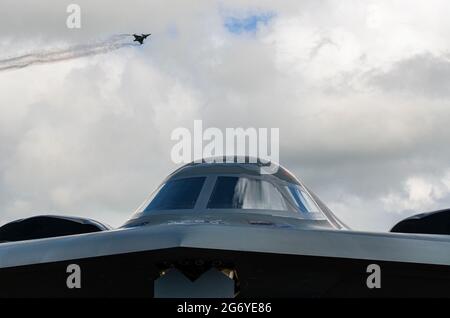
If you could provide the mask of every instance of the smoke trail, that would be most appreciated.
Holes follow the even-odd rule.
[[[139,45],[130,42],[128,34],[119,34],[111,37],[103,41],[98,41],[88,44],[78,45],[62,49],[57,49],[34,52],[14,57],[4,58],[6,59],[0,59],[0,72],[8,70],[24,68],[36,64],[44,64],[68,60],[88,56],[107,53],[127,46],[134,46]]]

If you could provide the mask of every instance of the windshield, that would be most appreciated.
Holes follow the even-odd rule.
[[[281,194],[276,187],[269,182],[258,179],[253,179],[242,177],[218,177],[212,194],[207,207],[209,208],[224,209],[254,209],[277,210],[284,211],[288,210],[286,203]]]
[[[192,178],[178,179],[169,181],[163,185],[159,191],[157,191],[155,196],[143,212],[158,210],[192,209],[193,210],[206,178],[204,177],[194,177]]]
[[[250,176],[213,176],[209,177],[203,176],[197,176],[166,181],[154,194],[140,212],[147,213],[155,211],[178,210],[194,209],[203,190],[205,197],[197,207],[197,211],[206,210],[233,209],[248,210],[261,210],[274,211],[274,215],[279,215],[307,219],[321,219],[325,217],[315,202],[301,185],[284,182],[277,183],[261,178]],[[209,178],[210,182],[205,181]]]
[[[290,196],[292,200],[295,204],[298,210],[302,213],[319,213],[319,209],[315,202],[314,202],[311,198],[300,186],[292,184],[291,184],[287,186],[286,187]]]

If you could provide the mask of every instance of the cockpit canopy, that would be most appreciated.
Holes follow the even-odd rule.
[[[154,191],[150,197],[136,212],[133,218],[149,217],[164,214],[182,214],[194,211],[199,215],[206,214],[210,215],[215,213],[223,215],[234,213],[249,213],[304,220],[321,220],[330,221],[330,212],[317,197],[313,194],[288,171],[281,166],[277,166],[273,173],[268,174],[263,171],[264,165],[256,159],[253,163],[246,158],[246,162],[207,162],[193,163],[183,166],[167,177],[165,181]],[[339,221],[335,224],[339,226]]]

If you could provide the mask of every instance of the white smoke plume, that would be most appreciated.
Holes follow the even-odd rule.
[[[140,44],[130,42],[130,34],[120,34],[101,41],[96,41],[92,43],[73,46],[66,48],[60,48],[51,50],[37,51],[17,56],[0,59],[0,71],[10,70],[24,68],[36,64],[44,64],[68,60],[88,56],[107,53],[128,46],[136,46]]]

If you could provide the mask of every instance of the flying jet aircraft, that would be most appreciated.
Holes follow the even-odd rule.
[[[185,165],[169,175],[122,227],[113,229],[92,220],[47,216],[25,219],[10,223],[0,228],[0,286],[0,297],[82,297],[130,296],[145,297],[403,297],[427,296],[450,297],[450,231],[441,225],[450,221],[450,211],[440,211],[400,222],[393,232],[377,233],[349,230],[312,191],[284,167],[278,166],[274,174],[266,173],[267,161],[235,158],[231,160],[206,160]]]
[[[137,34],[133,34],[134,38],[133,42],[134,41],[138,42],[142,45],[144,41],[147,37],[151,35],[152,34],[143,34],[139,35]]]

